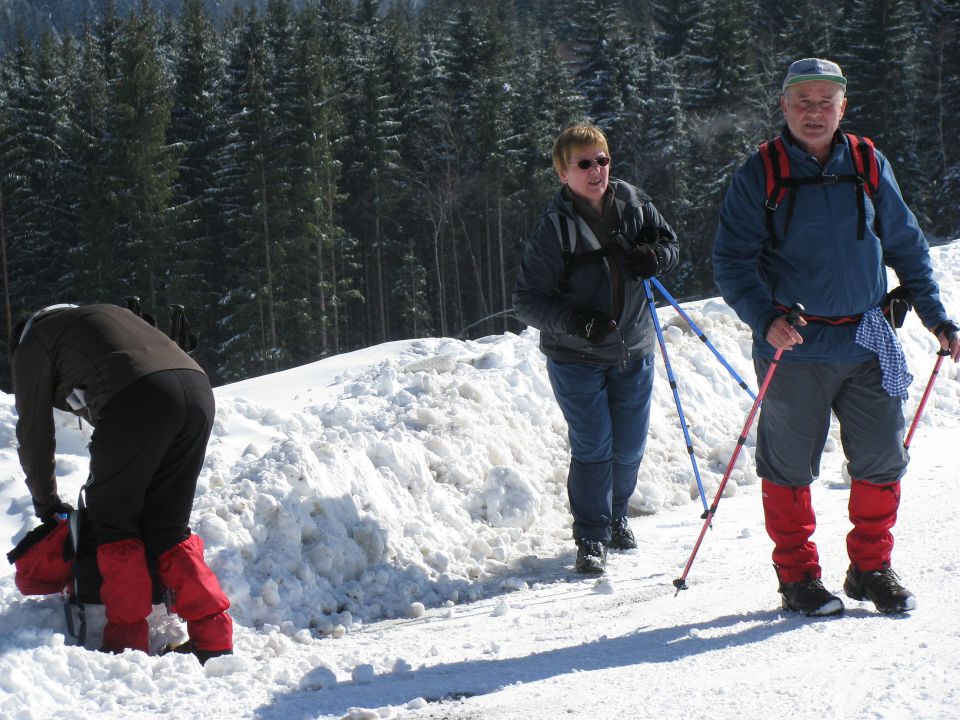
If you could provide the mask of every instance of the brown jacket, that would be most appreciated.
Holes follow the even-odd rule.
[[[80,307],[53,310],[48,314],[38,314],[28,326],[12,358],[14,392],[18,417],[16,430],[21,464],[37,511],[57,503],[57,487],[54,473],[55,431],[53,408],[75,413],[95,425],[101,410],[115,394],[139,379],[156,372],[173,369],[202,370],[175,342],[127,309],[113,305],[89,305]],[[73,394],[72,405],[67,399]]]

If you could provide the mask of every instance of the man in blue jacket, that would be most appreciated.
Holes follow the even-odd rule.
[[[893,268],[922,320],[956,362],[960,356],[957,325],[948,319],[932,274],[928,245],[916,219],[903,200],[888,160],[875,150],[875,186],[864,192],[863,167],[852,156],[857,140],[838,131],[846,106],[846,79],[836,62],[812,58],[792,63],[785,78],[780,102],[786,122],[777,146],[782,154],[773,161],[758,152],[735,173],[724,200],[713,252],[715,280],[725,300],[751,328],[757,377],[764,377],[778,348],[787,351],[763,401],[758,427],[756,458],[767,531],[774,543],[773,559],[784,607],[810,615],[841,614],[844,603],[823,587],[817,547],[810,539],[816,525],[810,494],[830,426],[831,411],[837,416],[851,480],[849,512],[853,528],[846,538],[850,564],[843,587],[848,598],[872,601],[880,612],[899,613],[914,609],[917,602],[890,567],[894,526],[908,457],[903,445],[904,421],[901,405],[910,380],[900,347],[880,308],[887,292],[887,266]],[[771,168],[792,179],[782,209],[771,196],[768,178]],[[794,328],[785,321],[786,307],[799,301],[807,310]]]
[[[540,348],[546,356],[549,379],[567,423],[572,457],[568,474],[568,496],[573,518],[573,535],[578,548],[575,570],[589,575],[604,572],[607,548],[625,550],[637,547],[626,518],[628,501],[635,488],[647,434],[654,369],[652,320],[648,311],[643,279],[669,272],[678,262],[677,236],[644,193],[628,183],[610,178],[611,160],[605,136],[599,128],[582,122],[564,129],[553,143],[553,164],[562,185],[526,245],[512,300],[517,318],[540,330]]]

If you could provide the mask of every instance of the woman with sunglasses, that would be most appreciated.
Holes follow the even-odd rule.
[[[567,485],[577,552],[575,570],[587,574],[604,573],[607,549],[628,550],[637,546],[626,519],[629,500],[635,488],[647,436],[654,369],[654,332],[643,283],[649,277],[666,274],[678,264],[677,236],[643,191],[625,182],[610,178],[611,158],[603,131],[590,123],[579,123],[563,130],[553,144],[553,164],[562,185],[527,242],[513,295],[514,313],[523,322],[540,330],[540,348],[547,358],[548,377],[567,424],[571,455]]]

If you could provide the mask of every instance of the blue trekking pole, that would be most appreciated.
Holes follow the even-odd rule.
[[[650,279],[644,279],[643,284],[648,302],[648,306],[654,325],[669,381],[673,394],[679,418],[700,496],[704,509],[704,517],[708,517],[708,506],[700,474],[682,407],[677,385],[666,348],[651,288]]]
[[[729,364],[716,348],[710,341],[704,332],[695,324],[691,318],[682,308],[656,277],[652,277],[648,280],[654,284],[657,289],[672,306],[683,318],[701,341],[705,343],[710,350],[727,370],[738,384],[744,390],[755,400],[756,396],[746,383]]]

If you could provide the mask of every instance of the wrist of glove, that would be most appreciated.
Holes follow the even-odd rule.
[[[941,323],[933,329],[933,333],[938,337],[943,336],[949,343],[958,338],[958,333],[960,333],[960,328],[953,320],[948,320]]]
[[[587,312],[575,310],[571,316],[568,326],[568,331],[572,334],[585,339],[592,344],[601,343],[612,332],[617,328],[616,322],[604,313],[599,311]]]
[[[646,279],[652,277],[658,273],[659,269],[659,260],[654,246],[643,242],[625,253],[624,262],[628,271],[638,280]]]
[[[35,512],[40,521],[45,524],[58,522],[58,516],[69,515],[74,509],[71,505],[62,501],[57,497],[55,503],[39,507],[34,503]]]

